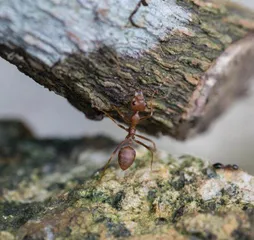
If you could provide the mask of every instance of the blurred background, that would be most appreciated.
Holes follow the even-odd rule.
[[[16,67],[12,65],[0,58],[1,85],[0,92],[0,118],[17,118],[23,120],[34,132],[38,137],[62,137],[67,138],[91,135],[102,134],[108,135],[117,140],[122,140],[125,136],[125,132],[116,126],[111,120],[107,119],[98,122],[87,120],[82,113],[75,109],[63,98],[44,88],[18,71]],[[163,137],[159,139],[154,139],[159,149],[163,149],[175,155],[191,154],[211,161],[211,162],[234,163],[238,164],[248,172],[254,174],[254,145],[254,126],[252,126],[254,117],[254,78],[253,81],[253,88],[250,89],[248,96],[238,101],[222,116],[213,124],[207,132],[185,142],[178,142],[168,137]],[[254,9],[254,1],[248,0],[234,0],[237,2]]]

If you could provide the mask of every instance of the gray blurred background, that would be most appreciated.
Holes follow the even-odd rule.
[[[0,118],[18,118],[25,121],[39,137],[72,137],[102,134],[108,135],[117,140],[121,140],[126,136],[124,132],[108,119],[98,122],[87,120],[83,114],[72,107],[65,99],[42,87],[17,70],[17,68],[0,58],[1,85],[0,92]],[[210,160],[212,162],[236,163],[250,173],[254,174],[254,164],[253,160],[254,156],[254,129],[253,125],[254,113],[254,88],[251,88],[247,97],[239,101],[214,123],[207,132],[197,137],[186,142],[178,142],[168,137],[163,137],[159,139],[154,139],[159,149],[163,149],[175,155],[190,154]],[[235,0],[235,2],[239,2],[254,9],[254,0]]]

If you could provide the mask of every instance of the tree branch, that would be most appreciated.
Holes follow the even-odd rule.
[[[143,123],[139,128],[149,133],[170,135],[178,139],[184,139],[206,129],[212,121],[232,103],[239,96],[245,91],[247,82],[254,73],[253,63],[254,57],[254,36],[250,34],[254,28],[254,18],[252,12],[231,3],[196,0],[168,1],[144,1],[147,5],[141,3],[135,14],[131,15],[140,1],[131,1],[127,4],[120,0],[100,1],[96,2],[84,0],[69,1],[65,2],[48,0],[29,0],[25,2],[14,0],[3,0],[0,4],[0,56],[14,64],[23,72],[42,85],[66,98],[78,109],[84,112],[88,118],[99,120],[103,118],[103,114],[100,110],[107,111],[114,117],[121,120],[112,106],[118,106],[125,114],[129,112],[129,102],[135,90],[142,89],[148,100],[156,87],[159,92],[155,101],[155,114],[150,120]],[[160,99],[167,94],[168,98]],[[130,16],[135,25],[131,23]]]

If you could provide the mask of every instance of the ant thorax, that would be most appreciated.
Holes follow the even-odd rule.
[[[131,126],[133,126],[133,127],[137,125],[139,123],[140,119],[139,112],[136,112],[132,115],[131,120],[131,124],[132,122]]]

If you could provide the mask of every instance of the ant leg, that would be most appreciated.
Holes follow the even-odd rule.
[[[150,109],[151,110],[149,115],[147,116],[141,117],[140,120],[141,121],[145,120],[153,116],[154,109],[154,105],[152,103]],[[156,92],[155,90],[151,98],[150,102],[152,102],[154,98],[154,96]]]
[[[103,168],[100,178],[100,180],[103,176],[110,163],[112,159],[115,155],[119,149],[122,145],[129,141],[129,139],[126,139],[124,140],[119,144],[118,145],[111,155],[107,163],[106,164]]]
[[[140,118],[140,122],[141,121],[145,120],[153,116],[154,110],[154,106],[155,105],[151,104],[150,110],[151,108],[150,115],[146,116]],[[154,91],[154,92],[151,98],[150,102],[152,102],[154,98],[154,96],[157,91]],[[167,98],[170,92],[168,92],[168,94],[162,98],[160,99],[164,99]]]
[[[128,131],[128,128],[127,128],[122,125],[118,123],[107,113],[103,111],[102,112],[109,118],[117,125],[121,128],[125,130],[126,131]],[[100,111],[101,111],[101,110],[100,109]]]
[[[133,139],[135,142],[143,146],[148,149],[151,153],[152,155],[151,164],[150,168],[151,166],[151,170],[152,172],[152,168],[153,160],[154,156],[153,151],[150,146],[148,146],[140,141]]]
[[[153,146],[153,151],[156,151],[156,144],[150,139],[144,136],[137,134],[134,135],[140,138],[150,142]]]
[[[151,109],[150,115],[142,117],[141,117],[139,121],[142,121],[152,117],[153,115],[154,109],[152,104]]]
[[[125,122],[129,124],[130,122],[130,120],[120,111],[117,107],[113,106],[114,108],[122,118]]]
[[[141,27],[134,22],[133,18],[134,16],[137,12],[141,6],[141,5],[145,6],[149,6],[148,5],[146,2],[146,0],[140,0],[133,11],[132,12],[130,16],[129,15],[129,20],[133,26],[137,27],[138,28],[143,28]]]

